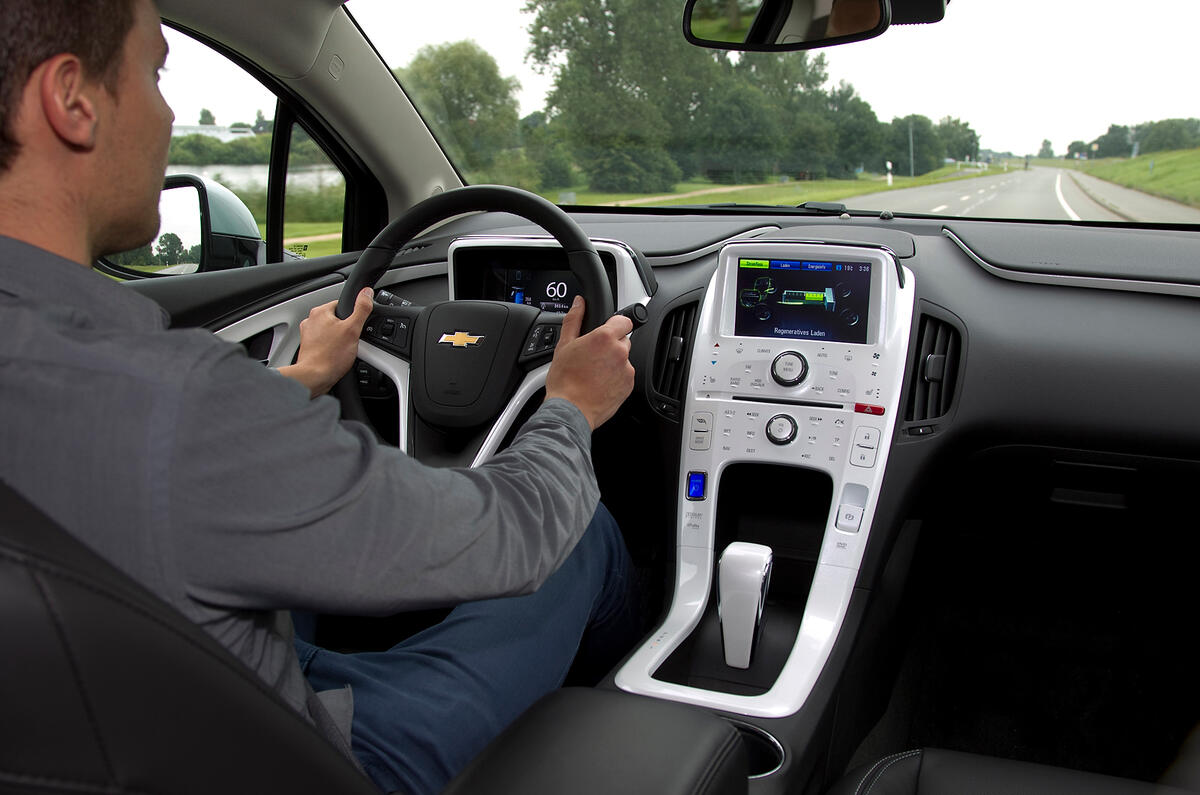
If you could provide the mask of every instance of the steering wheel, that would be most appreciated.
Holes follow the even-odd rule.
[[[360,341],[360,355],[400,365],[381,369],[410,374],[409,393],[413,411],[425,426],[436,431],[456,430],[468,435],[490,425],[509,402],[525,375],[548,363],[561,328],[562,314],[543,312],[534,307],[498,301],[454,300],[421,307],[380,302],[378,296]],[[586,304],[582,327],[583,334],[603,323],[614,311],[613,297],[600,257],[585,233],[566,213],[549,201],[526,191],[502,185],[467,186],[438,194],[420,202],[381,231],[350,270],[335,312],[343,320],[353,312],[356,298],[363,287],[374,287],[391,265],[397,251],[418,234],[435,223],[471,211],[500,211],[518,215],[544,228],[563,246],[570,271],[578,279]],[[366,415],[353,371],[334,388],[347,417],[365,420]],[[404,446],[405,389],[400,383],[401,446]]]

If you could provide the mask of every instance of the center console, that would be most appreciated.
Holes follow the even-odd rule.
[[[676,581],[668,617],[618,671],[615,682],[623,690],[756,717],[777,718],[794,714],[803,706],[840,631],[870,533],[897,416],[914,302],[913,278],[888,249],[874,246],[755,240],[730,243],[723,248],[699,315],[686,396],[676,527]],[[715,614],[717,559],[732,544],[769,546],[774,554],[770,593],[759,613],[772,634],[742,673],[722,656],[720,619]]]

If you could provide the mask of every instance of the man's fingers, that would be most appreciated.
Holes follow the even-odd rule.
[[[619,337],[625,337],[633,331],[633,323],[631,319],[623,315],[613,315],[603,324],[610,329]]]
[[[569,311],[563,319],[558,345],[563,345],[572,341],[579,336],[583,319],[584,309],[584,299],[580,296],[576,296]]]
[[[372,310],[374,305],[373,300],[373,292],[371,288],[363,288],[356,297],[355,308],[351,318],[360,324],[364,323]]]

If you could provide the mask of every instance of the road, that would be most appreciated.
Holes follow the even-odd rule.
[[[842,200],[848,208],[988,218],[1070,220],[1123,222],[1127,221],[1200,224],[1200,210],[1119,186],[1066,169],[1036,168],[995,172],[988,175],[925,186],[857,196]]]

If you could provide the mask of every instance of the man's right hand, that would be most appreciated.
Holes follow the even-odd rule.
[[[546,398],[564,398],[578,407],[594,430],[611,417],[632,391],[634,380],[634,369],[629,360],[630,342],[627,335],[633,330],[632,320],[616,314],[591,332],[580,336],[585,301],[577,296],[562,323],[562,329],[546,381]]]

